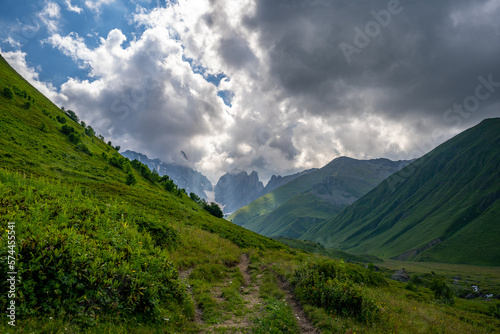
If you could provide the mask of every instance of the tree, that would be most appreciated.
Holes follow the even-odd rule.
[[[223,212],[220,208],[216,203],[213,202],[209,204],[205,203],[203,207],[203,209],[210,213],[212,215],[218,218],[223,218]]]
[[[79,119],[75,112],[72,112],[74,111],[67,109],[69,110],[65,110],[65,111],[69,118],[70,118],[76,122],[78,123],[79,121]],[[64,110],[63,108],[62,110]]]
[[[126,181],[125,181],[127,185],[132,185],[136,184],[137,181],[133,173],[131,172],[130,172],[127,174]]]
[[[191,192],[189,195],[190,198],[195,202],[199,204],[201,203],[201,201],[200,197],[195,194],[196,193]]]
[[[90,137],[93,137],[95,134],[95,132],[93,128],[90,125],[85,128],[85,134]]]

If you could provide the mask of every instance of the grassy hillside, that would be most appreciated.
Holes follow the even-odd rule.
[[[372,189],[384,179],[404,166],[407,162],[393,162],[386,159],[368,160],[364,161],[341,157],[334,160],[324,167],[294,180],[261,197],[229,217],[233,223],[267,236],[284,236],[297,239],[312,227],[329,219]]]
[[[500,227],[498,216],[500,203],[500,119],[488,119],[448,141],[389,178],[357,202],[332,219],[309,231],[302,238],[320,242],[326,246],[354,252],[367,252],[384,258],[395,257],[399,259],[491,265],[500,265]]]
[[[427,287],[414,291],[362,267],[291,249],[280,243],[210,215],[181,191],[147,173],[141,166],[120,158],[116,150],[45,98],[18,75],[0,57],[0,227],[0,306],[7,315],[0,319],[0,333],[297,333],[320,329],[324,333],[452,332],[487,333],[500,327],[500,306],[484,299],[456,301],[456,307]],[[435,276],[429,283],[447,278]],[[13,275],[15,284],[9,282]]]

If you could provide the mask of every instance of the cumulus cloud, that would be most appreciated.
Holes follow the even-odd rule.
[[[93,47],[89,47],[84,38],[75,33],[62,35],[55,32],[45,42],[70,57],[88,74],[88,78],[71,78],[61,86],[60,93],[67,98],[67,106],[77,111],[81,117],[119,145],[168,161],[178,160],[182,149],[195,167],[214,180],[226,171],[255,170],[266,180],[274,173],[291,173],[305,168],[320,167],[340,155],[362,158],[384,157],[402,159],[418,157],[455,134],[487,117],[499,116],[500,90],[495,84],[500,81],[499,55],[500,6],[497,0],[445,0],[437,2],[382,0],[363,0],[352,2],[317,0],[249,0],[239,1],[217,0],[181,0],[151,9],[140,8],[145,1],[134,1],[134,11],[130,23],[142,32],[132,39],[123,30],[113,29]],[[494,81],[492,92],[468,113],[461,112],[453,106],[469,101],[484,80]],[[97,12],[112,0],[86,0],[85,7]],[[227,106],[218,94],[223,90],[231,98],[231,106]],[[346,54],[345,44],[353,51]]]
[[[83,12],[83,10],[82,8],[72,4],[71,0],[65,0],[65,3],[68,11],[74,12],[79,14]]]
[[[56,2],[48,1],[42,10],[38,15],[39,20],[47,27],[49,33],[53,33],[59,30],[59,21],[61,17],[60,8]]]

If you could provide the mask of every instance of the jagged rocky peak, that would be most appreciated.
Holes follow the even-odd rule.
[[[249,174],[243,170],[242,172],[232,173],[226,173],[220,178],[215,187],[215,201],[223,205],[225,214],[231,213],[244,206],[245,206],[257,198],[264,188],[263,184],[260,180],[257,172],[253,171]]]
[[[122,153],[123,156],[132,160],[136,159],[145,164],[152,170],[155,169],[160,176],[167,175],[181,188],[184,188],[188,194],[192,192],[202,198],[207,199],[207,192],[213,191],[213,186],[206,176],[195,170],[189,167],[181,165],[163,162],[159,159],[149,159],[146,155],[128,150]],[[184,153],[185,158],[187,158]]]

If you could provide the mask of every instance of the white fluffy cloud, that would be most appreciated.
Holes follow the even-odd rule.
[[[305,168],[320,167],[340,155],[362,158],[388,157],[394,159],[405,159],[420,156],[458,132],[488,116],[498,115],[499,94],[483,102],[481,110],[455,126],[443,122],[443,112],[475,91],[478,76],[492,74],[495,82],[500,80],[498,61],[500,49],[494,38],[500,30],[498,1],[462,2],[447,0],[434,4],[422,2],[405,3],[403,10],[348,63],[339,47],[340,42],[353,43],[356,29],[375,19],[369,14],[372,9],[383,10],[388,4],[383,0],[363,0],[347,5],[325,1],[269,0],[180,0],[152,9],[140,8],[151,1],[135,0],[129,22],[136,32],[132,37],[123,30],[113,29],[93,47],[77,32],[62,35],[55,23],[51,35],[44,43],[61,51],[88,73],[88,77],[68,79],[60,88],[57,98],[114,143],[168,161],[178,161],[182,149],[194,166],[214,181],[227,170],[257,170],[265,180],[275,173],[291,173]],[[83,6],[98,14],[103,5],[111,4],[113,0],[86,0]],[[55,19],[60,11],[47,2],[45,18]],[[228,107],[220,96],[221,92],[232,100]],[[23,64],[24,57],[13,55],[15,63]],[[54,87],[46,86],[46,91],[54,96]],[[66,0],[69,11],[76,7]],[[37,74],[28,72],[35,81]]]
[[[42,11],[38,15],[39,20],[47,27],[49,33],[53,33],[58,31],[59,27],[59,21],[61,17],[60,8],[56,2],[48,1],[45,5]]]

